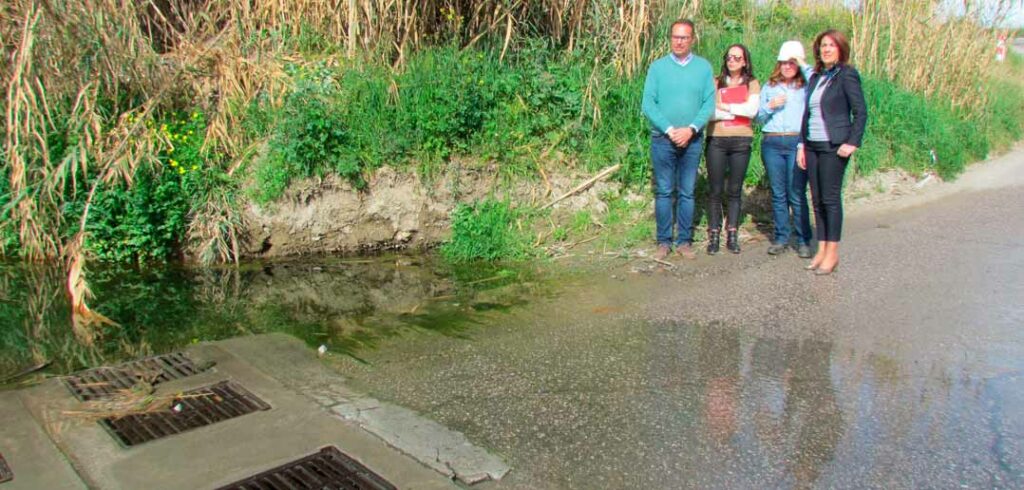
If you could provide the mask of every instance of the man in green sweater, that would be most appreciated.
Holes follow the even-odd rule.
[[[696,258],[692,246],[695,183],[703,145],[701,133],[715,109],[715,90],[711,65],[707,60],[692,53],[691,49],[696,37],[693,21],[681,20],[673,23],[670,30],[671,53],[654,61],[648,69],[642,99],[642,110],[651,125],[651,155],[655,185],[655,212],[658,248],[654,258],[663,259],[670,253],[673,242],[673,194],[676,194],[675,217],[677,232],[675,240],[676,252],[686,259]]]

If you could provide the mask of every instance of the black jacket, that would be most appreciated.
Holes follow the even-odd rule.
[[[867,121],[867,108],[861,85],[861,79],[856,69],[848,65],[842,65],[832,81],[825,89],[821,102],[821,108],[830,142],[835,145],[848,144],[858,147],[861,145]],[[816,72],[810,79],[807,85],[807,102],[803,117],[801,136],[801,140],[807,142],[809,134],[810,98],[821,76]]]

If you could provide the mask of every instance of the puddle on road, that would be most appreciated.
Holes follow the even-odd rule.
[[[1014,374],[997,383],[975,367],[939,359],[918,362],[872,350],[827,335],[777,336],[759,329],[720,323],[694,324],[645,318],[643,314],[602,304],[599,288],[578,296],[568,291],[555,302],[496,319],[494,328],[467,345],[457,339],[436,336],[395,343],[368,353],[368,365],[340,359],[335,364],[346,378],[373,396],[406,406],[467,435],[475,443],[504,455],[514,470],[503,484],[510,488],[832,488],[850,485],[885,488],[956,485],[985,486],[993,477],[1020,484],[1021,423],[1015,421],[1024,408],[1024,386]]]
[[[169,266],[133,268],[93,267],[88,276],[94,297],[88,304],[120,325],[103,328],[92,345],[79,341],[70,327],[69,307],[59,269],[0,262],[0,384],[43,365],[49,374],[61,374],[88,367],[171,351],[192,343],[258,333],[285,332],[303,339],[314,348],[325,344],[331,353],[358,357],[361,350],[373,348],[379,342],[409,329],[427,330],[448,336],[464,336],[484,315],[499,314],[551,293],[550,278],[527,266],[497,266],[476,264],[470,267],[456,267],[433,261],[431,257],[383,256],[366,259],[315,259],[243,264],[240,268],[193,269]]]

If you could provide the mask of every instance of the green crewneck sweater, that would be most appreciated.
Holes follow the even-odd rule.
[[[654,128],[664,133],[671,127],[675,128],[695,126],[699,132],[704,128],[715,109],[715,90],[710,62],[695,54],[686,65],[682,66],[673,59],[673,55],[669,54],[653,62],[647,72],[642,100],[642,111]]]

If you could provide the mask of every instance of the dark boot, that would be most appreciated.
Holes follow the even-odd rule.
[[[707,251],[708,255],[715,255],[719,253],[720,247],[720,230],[709,230],[708,235],[708,240]]]
[[[726,246],[729,251],[735,254],[740,254],[740,248],[737,234],[737,230],[727,230],[727,242]]]

